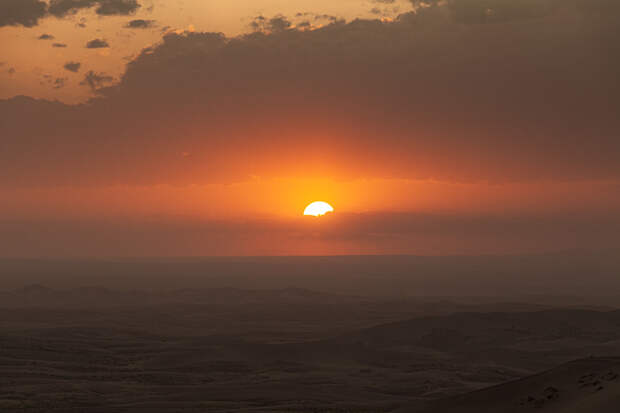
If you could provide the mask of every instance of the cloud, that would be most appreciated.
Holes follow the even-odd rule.
[[[556,0],[521,0],[517,1],[513,0],[451,0],[447,2],[453,14],[454,19],[458,22],[474,24],[479,23],[507,22],[511,21],[543,17],[549,15],[560,7],[561,3]],[[433,2],[432,5],[436,7],[442,3]]]
[[[43,34],[38,37],[39,40],[53,40],[54,38],[54,36],[49,34]]]
[[[126,28],[141,29],[151,28],[155,26],[155,22],[156,21],[152,20],[134,19],[136,20],[132,20],[125,25]]]
[[[376,254],[461,255],[535,253],[572,250],[602,250],[619,244],[620,222],[616,213],[593,218],[586,215],[573,216],[561,215],[507,216],[499,217],[485,216],[396,213],[362,213],[357,214],[336,214],[323,218],[318,222],[312,218],[294,219],[251,218],[243,220],[204,220],[169,216],[132,218],[73,220],[64,219],[0,221],[0,251],[9,256],[134,256],[168,256],[318,254]]]
[[[607,15],[620,13],[620,3],[614,0],[571,0],[565,1],[553,0],[444,0],[410,0],[415,9],[447,9],[450,13],[452,19],[456,22],[468,24],[481,24],[516,21],[547,17],[567,7],[575,7],[583,13],[593,15]],[[377,2],[386,2],[383,0],[373,0]]]
[[[81,9],[85,9],[93,7],[97,4],[97,0],[51,0],[49,4],[49,8],[48,10],[49,14],[59,18],[64,17],[70,14],[74,14]]]
[[[250,27],[255,31],[264,32],[281,32],[291,28],[292,24],[285,16],[279,15],[271,18],[267,18],[263,16],[258,16],[250,23]]]
[[[102,39],[94,39],[87,42],[85,47],[90,49],[103,48],[108,48],[109,46],[108,42],[106,40]]]
[[[620,12],[620,3],[614,0],[578,0],[577,4],[578,4],[579,9],[588,14],[610,15],[614,15]]]
[[[120,15],[127,15],[135,13],[141,6],[136,0],[51,0],[49,7],[49,14],[59,18],[76,13],[80,10],[96,7],[95,13],[103,16]]]
[[[47,5],[45,2],[38,0],[0,0],[0,27],[7,26],[14,26],[21,25],[25,27],[32,27],[37,25],[39,20],[45,16]]]
[[[66,44],[62,43],[54,43],[53,42],[52,47],[57,48],[66,48],[67,46]]]
[[[67,70],[76,73],[78,72],[81,66],[81,63],[77,62],[68,62],[63,66],[65,70]]]
[[[54,78],[53,87],[55,89],[59,89],[64,87],[66,83],[67,79],[65,78],[56,78],[55,80]]]
[[[79,84],[90,87],[92,91],[97,91],[105,85],[113,81],[113,77],[107,75],[103,73],[97,73],[93,71],[86,72],[86,74],[83,81]]]
[[[87,9],[95,7],[95,12],[101,16],[128,15],[134,14],[141,6],[136,0],[52,0],[48,3],[40,0],[0,0],[0,27],[7,26],[15,26],[20,25],[26,27],[32,27],[38,25],[40,19],[50,16],[61,18],[74,14],[83,9]]]
[[[171,33],[131,61],[116,85],[109,76],[94,72],[82,82],[99,96],[85,105],[72,106],[19,98],[0,102],[0,132],[5,150],[0,152],[0,185],[40,185],[183,184],[244,181],[250,176],[279,177],[319,176],[340,179],[365,178],[397,178],[496,183],[544,180],[619,180],[620,87],[617,81],[620,62],[616,49],[619,14],[592,15],[573,4],[562,4],[532,18],[528,13],[499,8],[503,17],[491,25],[456,16],[451,5],[423,7],[416,13],[407,13],[392,22],[373,20],[338,21],[315,30],[299,30],[280,23],[281,30],[268,29],[231,39],[216,33]],[[183,150],[193,153],[191,157],[177,157]]]
[[[97,14],[102,15],[127,15],[135,13],[137,9],[141,7],[139,3],[135,0],[99,0],[99,6],[96,11]]]

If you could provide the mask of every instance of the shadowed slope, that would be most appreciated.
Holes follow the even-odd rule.
[[[588,358],[567,363],[537,375],[458,396],[433,402],[423,406],[398,409],[399,413],[409,412],[414,413],[475,413],[484,412],[513,413],[530,411],[534,409],[552,413],[585,413],[589,412],[606,413],[620,412],[620,358]]]

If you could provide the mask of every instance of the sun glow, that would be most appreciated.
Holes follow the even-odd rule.
[[[333,207],[327,203],[322,201],[318,201],[310,204],[306,207],[304,211],[304,215],[313,216],[321,216],[334,211]]]

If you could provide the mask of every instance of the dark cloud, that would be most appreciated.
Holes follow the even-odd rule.
[[[620,2],[613,0],[578,0],[578,5],[579,9],[588,14],[613,15],[620,13]]]
[[[66,44],[62,43],[54,43],[53,42],[52,47],[57,48],[66,48],[67,46]]]
[[[0,0],[0,27],[21,25],[27,27],[32,27],[37,25],[39,20],[45,16],[47,5],[45,2],[38,0]]]
[[[289,29],[292,25],[291,23],[286,17],[282,16],[279,16],[269,19],[268,24],[268,29],[273,32],[278,32],[283,31]]]
[[[314,16],[315,20],[320,21],[318,20],[323,20],[331,22],[335,22],[342,21],[342,19],[340,19],[336,16],[325,14],[319,14]]]
[[[8,69],[8,74],[11,75],[15,74],[16,72],[15,68],[12,67]]]
[[[64,17],[70,14],[74,14],[81,9],[85,9],[93,7],[97,4],[97,0],[51,0],[49,6],[48,13],[56,17]]]
[[[337,214],[322,218],[322,222],[314,222],[312,218],[291,220],[274,219],[218,220],[203,220],[168,216],[153,218],[121,218],[114,220],[95,219],[72,221],[68,220],[0,221],[0,250],[5,254],[20,256],[117,256],[225,255],[262,254],[266,255],[295,254],[411,254],[424,255],[534,253],[554,251],[607,249],[620,241],[620,221],[616,213],[593,218],[584,214],[578,216],[556,215],[512,216],[494,217],[486,216],[417,214],[405,213],[362,213],[358,214]]]
[[[136,20],[132,20],[125,25],[126,28],[141,29],[151,28],[155,26],[155,22],[156,21],[152,20],[134,19]]]
[[[50,74],[42,74],[42,79],[40,82],[41,85],[46,85],[50,86],[55,89],[59,89],[65,86],[66,78],[55,78]]]
[[[135,13],[137,9],[141,7],[137,0],[99,0],[99,6],[96,10],[96,13],[100,15],[127,15]]]
[[[141,5],[135,0],[51,0],[49,7],[49,13],[56,17],[64,17],[68,15],[77,13],[79,10],[96,7],[95,13],[105,16],[114,15],[126,15],[133,14]]]
[[[109,46],[108,42],[106,40],[102,39],[94,39],[87,42],[85,47],[90,49],[103,48],[108,48]]]
[[[39,40],[53,40],[54,38],[54,36],[49,34],[43,34],[38,37]]]
[[[64,87],[66,83],[67,79],[65,78],[55,78],[53,82],[53,88],[55,89],[59,89]]]
[[[86,73],[83,81],[79,84],[90,87],[95,93],[97,91],[107,84],[108,84],[114,80],[113,77],[107,75],[103,73],[97,73],[93,71],[90,71]]]
[[[288,19],[284,16],[279,15],[271,18],[267,18],[263,16],[259,16],[254,19],[250,25],[250,26],[254,31],[267,32],[281,32],[291,28],[292,24]]]
[[[607,12],[616,12],[620,11],[619,3],[614,0],[570,0],[566,1],[556,0],[447,0],[443,1],[435,0],[410,0],[415,9],[443,9],[448,10],[454,22],[469,24],[478,24],[508,22],[546,17],[566,7],[576,7],[582,11],[598,13],[602,11]]]
[[[7,185],[60,184],[179,184],[240,181],[252,176],[307,176],[309,171],[319,176],[340,178],[411,178],[502,183],[507,181],[620,179],[620,117],[619,56],[616,52],[619,14],[592,15],[572,3],[524,20],[522,11],[502,11],[503,18],[490,25],[456,18],[451,5],[426,7],[390,22],[373,20],[339,21],[316,30],[270,29],[231,39],[216,33],[166,34],[160,44],[145,50],[129,64],[118,84],[96,80],[105,75],[93,73],[82,82],[101,96],[85,105],[72,106],[22,99],[0,101],[0,136],[5,137],[0,155],[0,182]],[[190,148],[193,156],[180,158],[175,154]]]
[[[81,10],[96,7],[95,12],[99,15],[103,16],[122,15],[130,15],[136,12],[141,6],[137,0],[52,0],[48,3],[40,0],[0,0],[0,27],[21,25],[27,27],[32,27],[38,25],[40,19],[50,16],[54,16],[60,18],[74,14]],[[85,27],[84,21],[78,23],[81,27]]]
[[[505,22],[525,19],[538,18],[546,16],[550,14],[559,7],[562,3],[556,0],[521,0],[517,1],[513,0],[450,0],[448,3],[456,21],[466,23],[482,23]]]
[[[67,70],[76,73],[78,72],[81,66],[81,63],[77,62],[68,62],[63,66],[65,70]]]

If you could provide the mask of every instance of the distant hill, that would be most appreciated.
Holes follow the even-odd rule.
[[[320,257],[232,257],[104,260],[60,261],[0,259],[0,290],[14,290],[28,284],[40,284],[55,289],[70,289],[88,286],[98,286],[114,290],[134,290],[167,291],[185,289],[195,290],[229,288],[248,290],[279,290],[289,288],[312,290],[333,294],[407,298],[448,297],[486,297],[492,300],[546,304],[575,305],[589,304],[618,306],[620,289],[620,252],[615,250],[602,252],[578,252],[532,255],[496,256],[342,256]],[[559,303],[557,297],[564,297]]]

